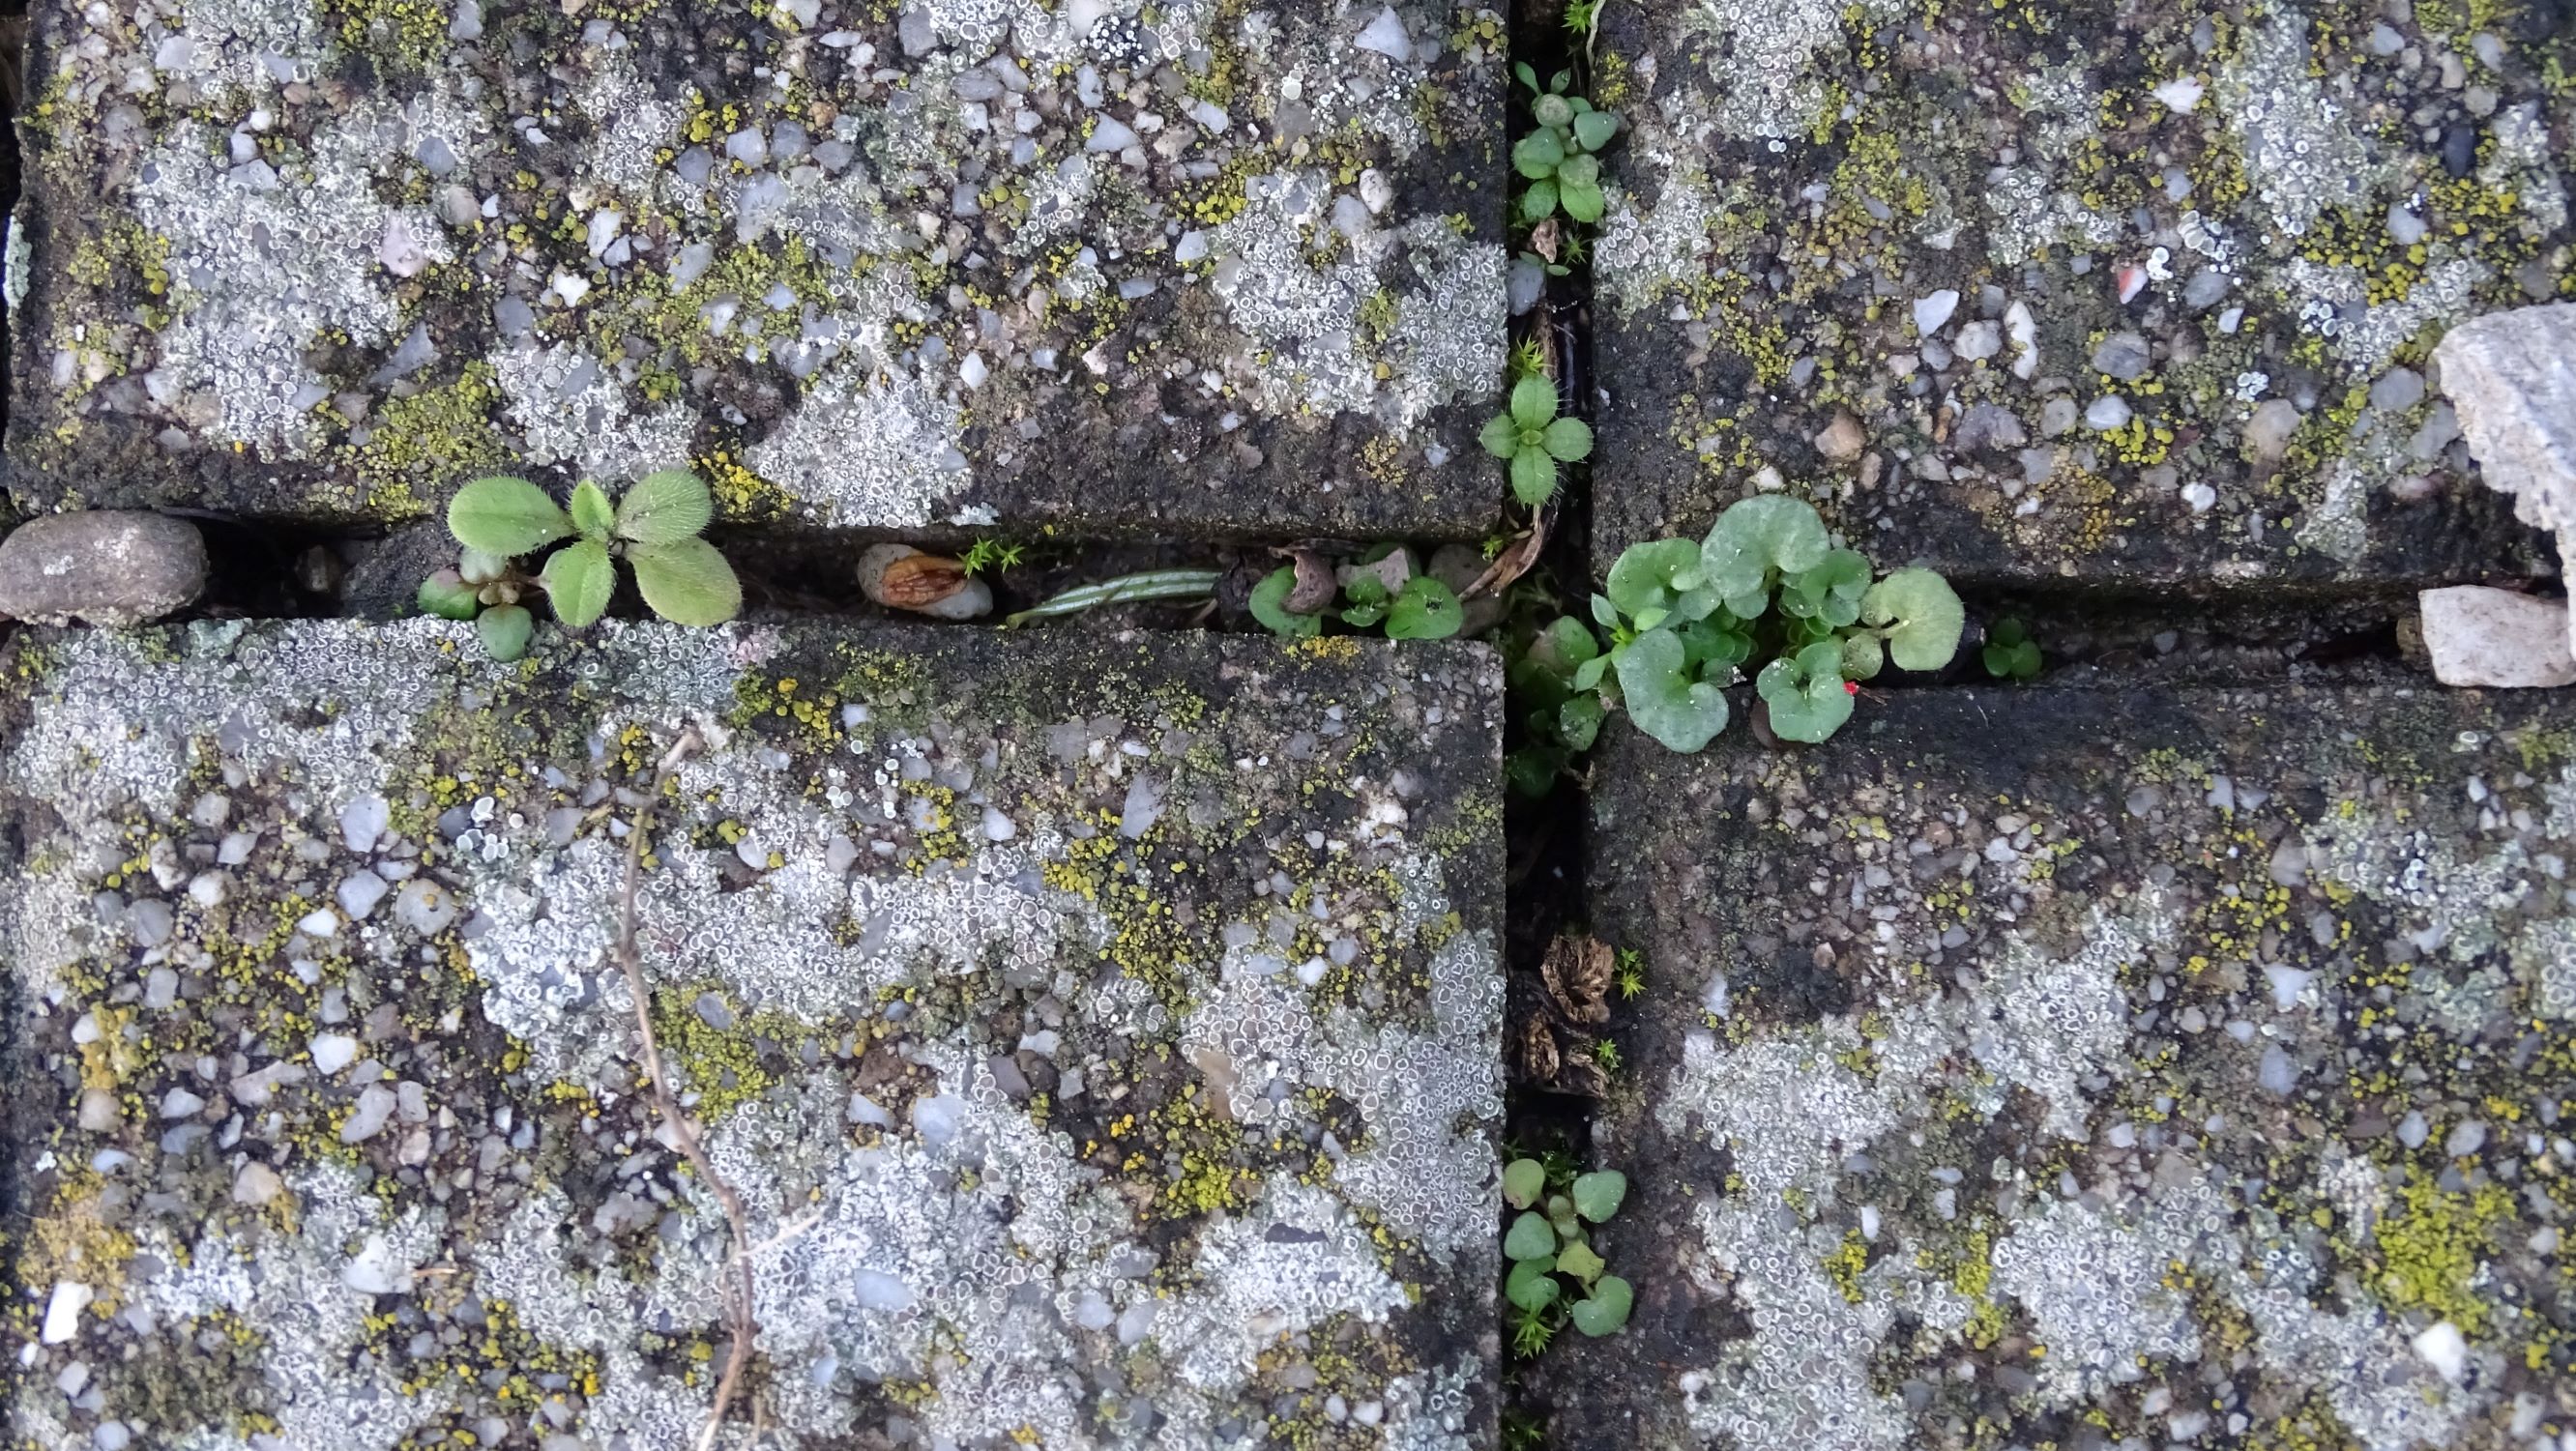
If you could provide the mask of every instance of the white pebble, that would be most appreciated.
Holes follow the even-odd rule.
[[[356,1038],[345,1034],[327,1033],[318,1035],[311,1039],[309,1047],[315,1069],[325,1075],[335,1075],[350,1065],[355,1059],[360,1045]]]
[[[78,1333],[80,1312],[93,1300],[93,1293],[89,1286],[76,1282],[63,1281],[53,1285],[42,1325],[41,1337],[44,1344],[61,1344],[70,1340]]]
[[[383,877],[370,870],[360,869],[342,880],[337,889],[336,898],[342,908],[353,921],[366,918],[390,891],[390,886]]]
[[[1960,293],[1954,289],[1941,289],[1917,299],[1912,305],[1912,315],[1919,334],[1927,337],[1937,332],[1950,320],[1960,301]]]

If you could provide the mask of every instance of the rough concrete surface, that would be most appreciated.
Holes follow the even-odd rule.
[[[726,517],[879,529],[1058,525],[1085,532],[1482,533],[1497,510],[1500,467],[1473,445],[1504,371],[1499,170],[1504,27],[1494,10],[1429,2],[1249,8],[1232,0],[930,0],[604,8],[274,0],[181,7],[122,0],[34,10],[27,191],[9,253],[15,336],[8,481],[20,508],[174,502],[246,512],[389,521],[434,510],[463,479],[504,463],[608,481],[692,460],[718,484]]]
[[[2499,310],[2576,295],[2568,201],[2576,35],[2557,3],[2488,7],[2360,3],[1902,6],[1887,0],[1680,0],[1604,8],[1595,99],[1619,109],[1630,130],[1610,151],[1610,208],[1595,248],[1602,456],[1596,558],[1643,538],[1702,531],[1725,502],[1771,487],[1810,497],[1864,550],[1978,579],[2248,589],[2281,582],[2415,584],[2526,576],[2550,570],[2546,546],[2475,485],[2459,419],[2427,379],[2444,330]]]
[[[1498,667],[1484,648],[891,630],[615,627],[512,666],[483,660],[463,627],[415,621],[18,635],[7,653],[0,925],[16,975],[10,1046],[10,1444],[373,1451],[420,1445],[675,1448],[695,1441],[724,1355],[716,1291],[726,1229],[711,1194],[663,1147],[632,1056],[632,998],[609,958],[631,822],[684,727],[704,738],[659,803],[638,902],[661,1050],[752,1221],[760,1352],[725,1446],[748,1446],[755,1403],[775,1446],[1485,1446],[1494,1428],[1492,1141],[1500,1110]]]
[[[1626,1336],[1577,1344],[1542,1377],[1556,1447],[1725,1446],[1737,1451],[1998,1447],[2494,1448],[2536,1446],[2576,1423],[2575,1307],[2564,1271],[2576,1049],[2576,923],[2565,875],[2576,832],[2576,718],[2551,696],[2440,691],[2393,679],[2382,684],[2214,689],[2031,688],[1888,692],[1824,749],[1767,753],[1740,740],[1682,759],[1622,730],[1596,775],[1592,925],[1646,966],[1593,1157],[1634,1181],[1601,1251],[1639,1290]]]

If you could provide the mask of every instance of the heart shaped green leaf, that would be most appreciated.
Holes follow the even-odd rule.
[[[1502,1193],[1506,1203],[1517,1209],[1527,1209],[1536,1204],[1545,1190],[1545,1167],[1536,1159],[1522,1158],[1513,1160],[1505,1166],[1501,1178]]]
[[[1320,634],[1322,623],[1320,614],[1297,613],[1285,609],[1285,602],[1296,583],[1294,566],[1283,566],[1264,578],[1250,593],[1249,610],[1256,620],[1275,634],[1287,638],[1308,638]]]
[[[515,605],[500,605],[483,610],[475,621],[477,633],[488,655],[496,661],[515,661],[525,654],[533,635],[534,619],[525,608]]]
[[[1842,648],[1830,640],[1808,645],[1796,655],[1779,658],[1766,665],[1756,678],[1756,688],[1768,707],[1770,724],[1774,734],[1784,739],[1816,744],[1830,737],[1853,713],[1853,700],[1840,673]]]
[[[1505,1296],[1510,1303],[1533,1315],[1543,1312],[1561,1296],[1564,1287],[1553,1277],[1554,1264],[1547,1258],[1534,1258],[1515,1262],[1506,1279]]]
[[[456,569],[440,569],[424,580],[417,591],[417,603],[424,613],[458,621],[474,619],[480,607],[477,588],[462,581]]]
[[[1702,573],[1735,614],[1747,620],[1757,617],[1767,606],[1767,592],[1773,572],[1787,576],[1811,569],[1822,563],[1832,546],[1820,516],[1809,503],[1780,495],[1759,495],[1737,501],[1722,512],[1702,543]]]
[[[1703,618],[1717,607],[1716,594],[1701,587],[1700,548],[1687,538],[1641,542],[1627,547],[1615,561],[1605,583],[1608,598],[1632,620],[1660,609],[1687,621]]]
[[[1934,670],[1946,666],[1954,655],[1964,624],[1964,609],[1956,593],[1942,576],[1929,568],[1912,567],[1894,571],[1868,590],[1863,602],[1862,619],[1881,630],[1894,663],[1906,670]]]
[[[1421,575],[1408,579],[1391,606],[1385,629],[1389,639],[1444,639],[1455,635],[1463,625],[1463,606],[1449,586],[1435,577]]]
[[[1557,1248],[1557,1236],[1544,1216],[1531,1210],[1516,1216],[1506,1233],[1504,1253],[1507,1258],[1516,1261],[1544,1260],[1553,1256]]]
[[[1572,122],[1572,132],[1578,144],[1586,151],[1598,151],[1614,137],[1618,129],[1618,118],[1614,113],[1597,110],[1587,110],[1575,116]]]
[[[558,621],[569,628],[583,628],[597,621],[604,612],[614,589],[614,566],[603,544],[585,538],[549,556],[538,581],[546,590]]]
[[[729,620],[738,613],[742,600],[740,584],[722,554],[705,540],[693,537],[655,545],[637,544],[627,555],[646,603],[662,618],[682,625],[709,626]]]
[[[1571,1186],[1571,1196],[1577,1210],[1583,1218],[1596,1223],[1606,1221],[1621,1206],[1629,1183],[1624,1173],[1612,1169],[1586,1173],[1576,1177]]]
[[[615,527],[618,536],[643,545],[671,544],[700,534],[714,518],[712,494],[705,482],[689,470],[664,470],[645,475],[632,485],[618,504]]]
[[[1884,651],[1878,636],[1873,633],[1860,633],[1845,638],[1842,642],[1841,672],[1847,680],[1862,681],[1874,679],[1884,664]]]
[[[1780,604],[1786,614],[1818,620],[1837,629],[1856,622],[1870,582],[1868,559],[1854,550],[1833,549],[1816,566],[1783,578]]]
[[[1566,158],[1562,143],[1552,130],[1541,129],[1524,137],[1512,147],[1511,160],[1516,170],[1525,178],[1535,181],[1551,177]]]
[[[1615,1276],[1604,1276],[1591,1285],[1587,1298],[1575,1302],[1571,1309],[1571,1320],[1575,1327],[1588,1337],[1599,1337],[1617,1332],[1627,1323],[1633,1304],[1633,1290],[1627,1281]]]
[[[1558,1272],[1570,1275],[1588,1285],[1606,1269],[1606,1263],[1599,1254],[1585,1244],[1574,1244],[1565,1248],[1556,1258],[1555,1267]]]
[[[469,481],[449,503],[447,518],[451,534],[466,547],[506,557],[524,554],[577,532],[572,520],[545,492],[524,478],[492,477]]]
[[[1599,646],[1592,633],[1579,621],[1569,616],[1560,616],[1534,636],[1525,658],[1543,663],[1560,678],[1569,678],[1574,668],[1598,656]]]
[[[1649,631],[1613,651],[1622,698],[1636,726],[1671,750],[1683,753],[1697,752],[1726,725],[1729,711],[1725,697],[1716,686],[1688,678],[1686,648],[1671,630]]]

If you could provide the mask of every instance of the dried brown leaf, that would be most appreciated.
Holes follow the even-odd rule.
[[[1589,937],[1565,935],[1552,942],[1541,963],[1541,977],[1553,1003],[1570,1023],[1600,1023],[1609,1020],[1607,996],[1613,979],[1615,955],[1607,945]]]
[[[1524,1023],[1520,1037],[1521,1056],[1524,1072],[1530,1082],[1543,1085],[1554,1082],[1560,1066],[1560,1054],[1553,1035],[1542,1015],[1533,1014]]]

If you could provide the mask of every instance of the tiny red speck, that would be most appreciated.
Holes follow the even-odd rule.
[[[1845,684],[1846,693],[1852,695],[1857,695],[1859,687],[1856,682],[1846,681]]]

